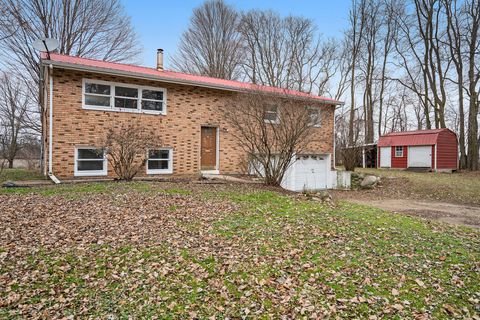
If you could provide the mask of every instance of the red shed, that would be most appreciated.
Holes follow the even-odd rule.
[[[411,168],[430,168],[436,171],[449,171],[458,169],[458,142],[456,134],[452,131],[448,129],[434,129],[432,130],[423,130],[399,132],[394,132],[380,137],[377,146],[378,167],[385,168],[398,168],[402,169]]]

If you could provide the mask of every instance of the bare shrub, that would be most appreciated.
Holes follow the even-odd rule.
[[[356,168],[359,164],[359,160],[362,154],[362,147],[352,146],[354,147],[348,147],[341,149],[341,153],[342,161],[345,167],[345,170],[350,171],[355,171],[355,166]]]
[[[159,138],[153,130],[147,130],[137,124],[130,123],[119,127],[112,126],[108,131],[101,145],[119,180],[130,181],[134,178],[145,163],[147,159],[147,150],[162,146]]]
[[[305,148],[308,142],[313,124],[310,109],[306,105],[305,101],[293,101],[282,95],[269,95],[257,92],[241,93],[232,99],[233,103],[226,106],[223,110],[224,116],[233,129],[231,132],[249,159],[250,170],[263,177],[266,185],[280,185],[288,168],[295,160],[295,154],[301,153]]]

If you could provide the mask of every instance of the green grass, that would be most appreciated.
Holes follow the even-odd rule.
[[[190,195],[192,192],[188,190],[177,188],[162,188],[160,184],[144,182],[78,182],[80,183],[55,185],[47,186],[41,186],[9,188],[0,188],[0,194],[37,194],[45,196],[54,196],[79,197],[90,194],[106,194],[119,193],[133,191],[140,193],[147,193],[154,194],[158,192],[164,193],[170,195]]]
[[[207,195],[206,201],[230,201],[239,206],[237,210],[205,224],[199,223],[194,217],[178,227],[183,236],[170,244],[125,246],[99,245],[52,250],[38,249],[24,256],[6,259],[0,266],[0,274],[26,275],[8,283],[0,279],[0,301],[19,296],[19,302],[0,306],[0,318],[21,317],[19,305],[37,312],[45,312],[46,317],[75,315],[79,317],[105,318],[110,315],[120,318],[206,318],[245,317],[269,319],[287,315],[291,318],[316,315],[343,318],[367,318],[374,315],[380,318],[404,319],[424,314],[436,319],[467,318],[479,313],[477,301],[480,297],[480,232],[470,229],[429,223],[416,218],[392,214],[365,206],[342,203],[333,208],[312,201],[300,200],[268,191],[245,193],[234,191],[205,192],[176,189],[156,190],[155,186],[131,185],[133,192],[161,192],[174,196],[180,194],[186,196]],[[112,184],[84,185],[83,190],[107,192]],[[177,213],[182,207],[170,206],[167,210]],[[398,295],[392,295],[392,289],[398,290]]]
[[[373,174],[386,177],[402,178],[407,179],[410,184],[408,187],[408,193],[426,197],[433,197],[449,201],[461,202],[475,204],[480,204],[480,174],[476,172],[448,173],[418,173],[399,170],[360,169],[356,171],[369,174]]]
[[[40,171],[36,170],[18,169],[9,169],[7,168],[3,170],[3,171],[0,175],[0,182],[11,181],[16,181],[37,180],[45,180],[45,178]]]

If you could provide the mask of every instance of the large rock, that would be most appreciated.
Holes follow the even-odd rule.
[[[380,179],[379,177],[372,175],[367,175],[362,181],[360,185],[363,188],[369,188],[373,187],[377,184]]]

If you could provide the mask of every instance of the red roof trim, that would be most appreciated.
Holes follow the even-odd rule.
[[[298,91],[259,85],[243,82],[195,75],[166,70],[159,70],[152,68],[127,64],[78,57],[51,53],[49,61],[46,53],[42,53],[41,57],[44,63],[56,65],[60,67],[69,68],[77,66],[94,69],[102,69],[105,71],[114,71],[131,74],[131,76],[137,75],[147,77],[156,78],[160,81],[169,82],[177,82],[189,85],[194,85],[210,87],[223,90],[244,91],[261,91],[276,94],[284,94],[299,98],[318,100],[326,103],[330,103],[335,105],[339,105],[344,103],[330,98],[313,95]]]
[[[386,135],[380,137],[378,141],[378,147],[399,146],[408,146],[431,145],[436,145],[439,133],[446,131],[452,131],[445,128],[443,129],[421,130],[412,131],[396,132],[390,133]]]

